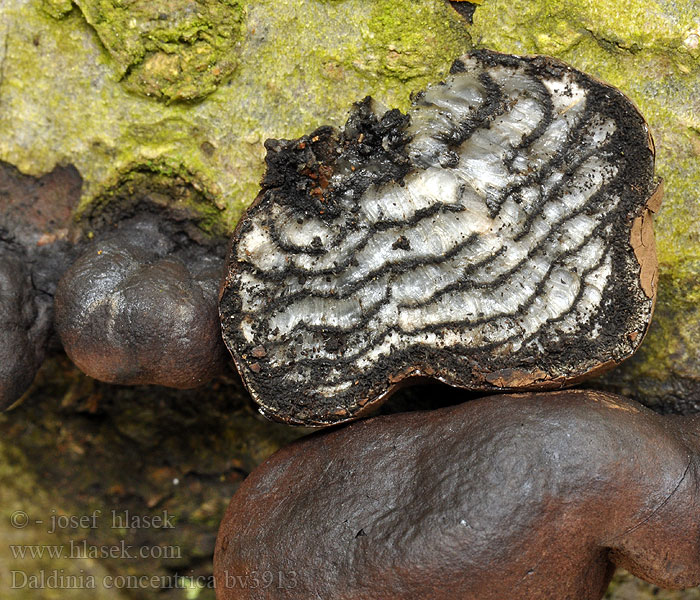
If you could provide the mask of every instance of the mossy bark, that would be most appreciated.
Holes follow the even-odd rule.
[[[49,172],[57,162],[74,164],[84,179],[83,195],[75,216],[79,218],[135,172],[162,173],[179,177],[199,190],[209,203],[194,208],[207,214],[208,226],[230,230],[256,194],[263,167],[265,138],[296,138],[322,124],[344,122],[350,104],[370,94],[389,106],[407,107],[410,93],[445,75],[453,59],[472,46],[464,21],[443,0],[395,0],[326,2],[314,0],[235,2],[224,13],[236,12],[227,25],[218,21],[216,10],[203,10],[196,20],[183,8],[179,21],[168,0],[136,2],[129,13],[117,2],[80,1],[68,11],[57,0],[7,0],[0,8],[0,132],[0,158],[32,176]],[[189,89],[198,81],[202,87],[199,94]],[[192,58],[195,49],[208,58]]]
[[[0,8],[0,159],[35,177],[51,172],[56,165],[74,165],[84,182],[72,217],[86,230],[135,194],[157,194],[195,212],[199,226],[207,233],[228,233],[257,192],[266,137],[295,138],[322,124],[342,124],[351,103],[370,94],[388,106],[406,109],[411,93],[445,76],[452,60],[474,45],[507,52],[551,54],[618,87],[635,101],[648,120],[656,141],[659,174],[666,179],[666,198],[656,225],[662,275],[656,319],[639,355],[595,385],[621,391],[661,410],[696,411],[700,406],[700,100],[700,24],[694,0],[635,0],[623,4],[588,0],[485,0],[477,3],[472,26],[444,0],[267,0],[229,3],[234,11],[223,25],[211,10],[195,20],[159,17],[164,0],[148,3],[147,23],[111,15],[116,2],[45,0],[5,0]],[[7,543],[63,545],[84,539],[95,545],[112,545],[124,540],[135,547],[180,547],[180,558],[69,560],[15,558],[7,544],[0,548],[0,589],[13,581],[9,572],[65,569],[65,575],[94,574],[99,582],[113,574],[180,575],[179,586],[166,592],[164,597],[212,599],[213,591],[195,585],[193,577],[209,575],[214,536],[226,502],[246,473],[278,447],[304,432],[268,423],[255,414],[234,376],[192,393],[106,386],[83,377],[58,354],[46,364],[22,405],[1,418],[0,528]],[[14,528],[9,521],[14,511],[25,511],[34,522],[56,515],[90,515],[96,509],[104,512],[97,530],[65,528],[49,535],[45,524]],[[128,510],[141,517],[170,511],[177,519],[174,530],[111,530],[110,511]],[[151,584],[128,590],[100,585],[94,590],[70,590],[71,598],[164,598]],[[623,600],[632,584],[618,580],[608,597]],[[36,590],[7,591],[8,598],[35,598]],[[43,590],[41,598],[66,597],[65,590]],[[691,592],[657,598],[696,598]]]

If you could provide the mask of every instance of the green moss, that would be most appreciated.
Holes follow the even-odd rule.
[[[698,49],[686,43],[687,36],[697,29],[697,7],[694,0],[629,0],[622,6],[612,2],[602,2],[594,0],[515,0],[511,1],[491,0],[477,10],[474,17],[475,37],[489,47],[520,45],[521,52],[533,48],[538,52],[556,53],[562,46],[570,48],[579,37],[591,36],[607,50],[635,53],[644,50],[684,53],[698,59]]]
[[[119,174],[116,181],[107,183],[102,191],[89,201],[81,203],[76,211],[76,218],[88,235],[95,229],[99,230],[105,228],[109,223],[119,220],[121,214],[131,214],[138,210],[156,210],[168,215],[173,219],[193,223],[198,230],[190,232],[195,239],[203,239],[213,235],[219,237],[227,235],[228,226],[221,218],[222,209],[217,207],[215,199],[207,195],[208,186],[182,164],[172,160],[158,159],[131,166]]]
[[[371,65],[378,74],[405,82],[412,82],[409,91],[420,89],[446,75],[447,69],[454,59],[471,48],[470,40],[464,34],[463,23],[455,17],[454,11],[445,3],[419,3],[411,1],[377,0],[371,3],[369,26],[364,38],[368,50],[374,50],[374,54],[358,53],[355,64],[359,61],[364,65]],[[383,56],[376,53],[377,47],[383,51]],[[444,66],[439,70],[435,70],[435,64]]]

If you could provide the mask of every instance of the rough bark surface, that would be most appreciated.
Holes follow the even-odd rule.
[[[600,384],[624,391],[662,411],[692,412],[698,409],[700,350],[698,207],[700,136],[698,93],[700,32],[695,1],[634,0],[621,12],[617,2],[488,0],[462,12],[474,19],[473,27],[443,1],[273,0],[246,4],[238,45],[222,73],[204,73],[217,90],[185,90],[204,100],[188,102],[146,96],[123,78],[124,68],[159,46],[168,50],[206,27],[185,19],[133,24],[133,31],[120,31],[130,20],[112,20],[113,31],[139,43],[124,49],[101,37],[93,2],[7,0],[0,5],[0,159],[13,166],[12,176],[0,185],[0,224],[17,232],[17,215],[38,225],[31,246],[44,254],[50,243],[62,241],[74,216],[85,237],[126,212],[145,194],[158,206],[197,213],[201,232],[229,232],[259,190],[266,138],[294,138],[324,123],[342,124],[350,104],[370,93],[388,106],[407,110],[410,93],[444,77],[453,59],[471,49],[470,34],[477,45],[509,53],[541,53],[557,57],[618,87],[635,101],[656,137],[658,173],[666,180],[666,199],[657,224],[660,271],[657,317],[637,357]],[[8,526],[12,511],[28,508],[41,519],[53,509],[74,515],[96,508],[129,507],[136,512],[161,511],[163,500],[188,523],[197,521],[197,535],[175,530],[184,555],[180,565],[198,564],[196,572],[211,572],[212,535],[239,477],[297,433],[261,422],[249,407],[229,400],[239,393],[218,383],[199,391],[180,392],[144,387],[130,389],[98,384],[76,372],[65,359],[55,358],[46,364],[22,406],[2,417],[2,537],[15,543],[53,544],[58,538],[35,526],[18,529]],[[64,568],[99,573],[171,573],[172,565],[133,560],[65,561],[14,559],[3,542],[0,586],[11,580],[9,569]],[[696,598],[697,592],[663,592],[626,580],[610,587],[609,598]],[[129,590],[71,590],[71,598],[162,598],[153,588]],[[420,399],[425,408],[460,399],[444,388],[433,388]],[[166,592],[174,598],[212,598],[208,590],[193,587]],[[121,536],[100,527],[93,538],[118,542]],[[12,590],[15,599],[37,598],[37,590]],[[137,34],[156,25],[155,40],[139,40]],[[66,591],[45,589],[43,598],[66,598]],[[227,40],[213,40],[206,50],[230,47]],[[416,405],[416,397],[401,397],[403,409]],[[60,538],[80,539],[90,532],[83,529]],[[7,193],[20,180],[27,194]],[[175,58],[177,69],[195,63]],[[243,473],[230,475],[230,460]],[[148,543],[168,542],[157,533]],[[157,76],[169,73],[159,62]],[[184,439],[193,445],[179,451]]]

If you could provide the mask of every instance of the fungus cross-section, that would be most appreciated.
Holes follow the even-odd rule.
[[[296,141],[268,141],[268,169],[259,198],[243,218],[235,234],[221,306],[224,337],[251,392],[265,413],[290,422],[319,425],[349,419],[388,393],[404,377],[423,374],[469,389],[508,388],[561,385],[598,367],[628,357],[643,338],[653,305],[639,283],[640,267],[630,243],[631,223],[642,214],[653,189],[653,150],[644,120],[622,93],[552,59],[515,57],[480,51],[457,60],[448,79],[419,94],[408,114],[379,110],[369,98],[355,106],[343,131],[325,127]]]

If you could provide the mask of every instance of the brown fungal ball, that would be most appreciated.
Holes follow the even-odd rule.
[[[268,140],[267,170],[260,195],[241,220],[235,232],[220,307],[224,339],[251,394],[267,416],[291,423],[321,427],[361,416],[385,399],[402,380],[423,375],[472,390],[519,390],[563,387],[626,359],[639,347],[650,321],[656,288],[656,262],[651,215],[661,199],[653,176],[655,151],[644,119],[624,94],[552,58],[503,55],[481,50],[455,61],[449,78],[417,95],[409,112],[379,111],[370,98],[355,105],[343,130],[325,127],[297,140]],[[263,347],[266,356],[257,357],[252,350]]]
[[[661,416],[623,397],[588,390],[490,397],[435,411],[376,417],[303,439],[279,451],[249,476],[235,494],[219,529],[213,566],[218,600],[293,600],[319,598],[338,600],[502,600],[506,598],[593,600],[602,598],[616,564],[651,583],[671,589],[700,585],[700,446],[697,435],[700,416],[683,420]],[[245,586],[245,576],[274,572],[274,586]]]
[[[34,289],[26,258],[0,241],[0,410],[8,408],[26,391],[43,361],[51,322],[50,313],[50,301],[48,296],[44,297]]]
[[[55,326],[67,354],[86,374],[103,381],[122,384],[156,384],[179,388],[191,388],[205,383],[222,370],[225,358],[217,312],[217,292],[221,271],[220,260],[202,253],[188,255],[168,236],[161,232],[155,220],[143,219],[122,227],[116,232],[92,243],[60,279],[55,298]]]

